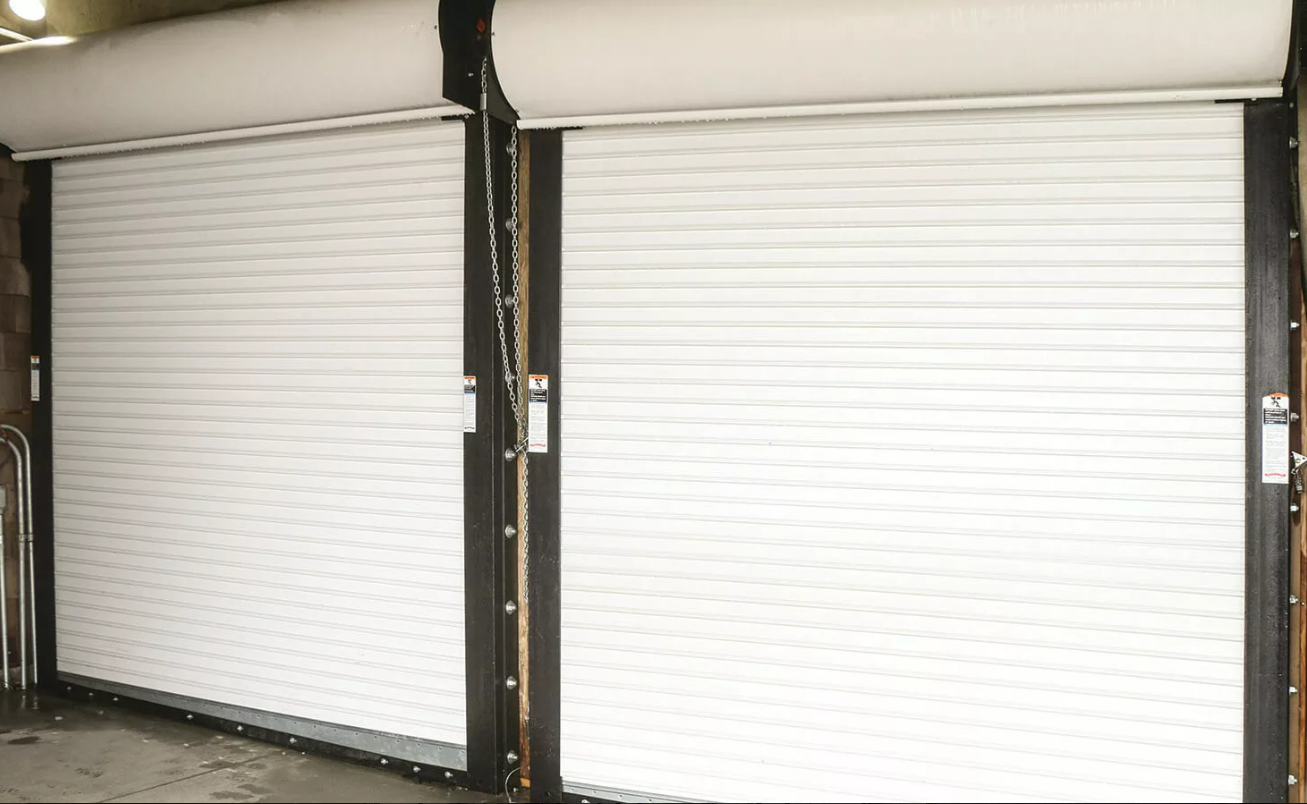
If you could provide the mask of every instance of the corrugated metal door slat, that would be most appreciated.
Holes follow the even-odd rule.
[[[56,574],[59,669],[65,673],[298,718],[460,746],[465,744],[462,446],[462,128],[460,124],[421,123],[61,162],[55,164],[53,321]]]
[[[856,117],[595,129],[565,133],[563,300],[563,777],[570,788],[725,801],[940,800],[1239,800],[1242,750],[1244,302],[1242,108],[1205,104]]]

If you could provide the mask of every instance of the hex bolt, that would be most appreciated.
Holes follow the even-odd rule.
[[[517,305],[517,296],[507,296],[504,300],[504,304],[510,307]]]
[[[235,728],[237,732],[243,732],[243,725],[239,725]]]
[[[388,763],[388,759],[383,757],[380,761],[380,764],[384,766],[389,764]]]
[[[1300,415],[1295,412],[1290,412],[1290,421],[1296,422],[1300,420]]]
[[[1299,144],[1299,140],[1295,137],[1290,137],[1289,142],[1289,146],[1292,150],[1292,148],[1297,148]]]
[[[504,455],[505,462],[511,462],[516,460],[518,456],[517,450],[513,447],[505,448]]]
[[[421,771],[421,767],[419,766],[414,766],[412,770],[414,774],[422,772]]]
[[[288,741],[290,745],[295,745],[297,744],[297,740],[295,737],[291,737]]]
[[[508,690],[515,690],[518,686],[518,682],[516,678],[510,675],[505,681],[505,685]]]
[[[505,603],[504,608],[507,615],[511,615],[515,614],[517,610],[517,606],[515,601],[510,600]]]
[[[1294,331],[1298,330],[1300,327],[1300,323],[1297,321],[1290,321],[1290,329]]]
[[[190,721],[194,719],[194,718],[193,714],[187,714],[186,716],[186,720]]]
[[[453,773],[450,771],[445,771],[444,774],[444,778],[447,780],[452,780],[453,778]]]
[[[117,697],[113,697],[111,701],[115,703],[119,702],[119,698]]]
[[[504,530],[504,534],[505,538],[512,539],[517,535],[517,529],[514,525],[510,524],[505,526]]]
[[[519,762],[519,754],[515,751],[511,750],[507,752],[505,759],[509,765]]]

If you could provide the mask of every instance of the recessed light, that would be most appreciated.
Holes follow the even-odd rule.
[[[44,0],[9,0],[9,6],[12,12],[24,20],[33,21],[38,21],[44,19],[45,15],[45,4]]]

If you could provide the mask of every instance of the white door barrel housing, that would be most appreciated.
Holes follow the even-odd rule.
[[[442,52],[436,23],[439,3],[432,0],[299,0],[134,27],[82,37],[56,37],[0,48],[0,140],[23,159],[238,137],[278,132],[249,130],[272,126],[318,128],[346,123],[383,122],[451,115],[465,111],[441,97]],[[80,152],[44,153],[83,145]]]
[[[864,111],[1103,102],[1266,97],[1279,95],[1290,34],[1291,0],[1160,0],[1052,2],[1041,0],[818,0],[797,4],[784,0],[608,0],[499,0],[495,11],[493,48],[500,81],[524,128]]]

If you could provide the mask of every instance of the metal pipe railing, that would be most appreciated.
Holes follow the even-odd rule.
[[[7,590],[7,571],[5,549],[5,540],[4,517],[6,505],[4,489],[0,486],[0,653],[3,676],[3,689],[7,691],[11,689],[11,675],[9,653],[8,609]]]
[[[18,593],[20,687],[24,690],[28,689],[28,633],[27,602],[28,604],[26,558],[24,537],[25,517],[24,507],[23,454],[15,443],[5,437],[4,442],[14,456],[15,478],[17,504],[18,537]]]
[[[7,424],[0,424],[0,430],[16,435],[22,445],[22,456],[21,465],[15,469],[15,476],[21,470],[23,477],[19,493],[21,497],[18,503],[18,515],[21,520],[25,518],[25,523],[20,520],[20,550],[26,549],[26,578],[28,629],[30,640],[31,666],[30,672],[33,685],[39,683],[39,667],[37,651],[37,626],[34,548],[34,515],[32,481],[32,452],[30,443],[24,433],[17,427]]]

